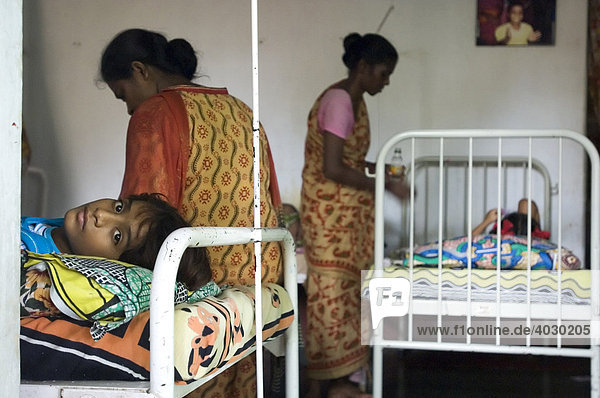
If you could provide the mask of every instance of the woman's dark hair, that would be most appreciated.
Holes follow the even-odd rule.
[[[351,70],[356,66],[362,58],[367,64],[372,65],[384,63],[396,63],[398,59],[398,55],[393,45],[384,37],[377,34],[366,34],[362,36],[357,33],[351,33],[344,38],[344,46],[345,52],[342,58],[345,65]]]
[[[169,234],[177,229],[190,226],[177,211],[175,208],[162,199],[162,194],[150,194],[130,195],[127,200],[143,202],[148,206],[142,214],[146,218],[141,222],[149,224],[145,242],[138,247],[126,251],[120,256],[119,260],[153,270],[158,253],[163,242]],[[184,283],[189,290],[196,290],[210,281],[212,276],[207,249],[203,247],[186,249],[181,259],[177,275],[177,280]]]
[[[197,65],[197,57],[190,43],[184,39],[176,39],[169,41],[162,34],[142,29],[129,29],[118,34],[108,45],[104,51],[101,60],[101,76],[104,82],[110,82],[131,77],[132,73],[131,63],[137,61],[154,66],[165,72],[183,76],[190,80],[194,77]]]

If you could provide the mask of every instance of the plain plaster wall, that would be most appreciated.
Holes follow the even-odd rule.
[[[393,134],[410,129],[446,128],[563,128],[583,132],[585,123],[587,0],[557,0],[556,41],[554,46],[506,47],[476,47],[476,0],[259,0],[261,120],[270,139],[284,201],[299,204],[306,116],[316,96],[328,85],[347,74],[341,61],[343,36],[353,31],[363,33],[376,31],[389,9],[393,7],[380,32],[396,46],[401,56],[390,85],[381,94],[367,99],[372,126],[371,161],[384,141]],[[24,119],[33,150],[33,165],[46,169],[49,176],[50,187],[47,216],[61,216],[67,208],[101,197],[115,197],[119,192],[124,164],[125,134],[129,117],[122,102],[115,100],[109,89],[96,83],[99,57],[105,45],[118,31],[135,26],[165,32],[169,38],[186,37],[199,52],[200,84],[228,87],[231,93],[252,104],[250,1],[234,0],[52,0],[26,0],[24,6]],[[574,227],[583,223],[583,194],[579,190],[566,199],[572,202]],[[576,158],[568,173],[578,185],[585,165]],[[582,228],[577,226],[572,239],[582,240]],[[26,197],[24,208],[34,206]]]

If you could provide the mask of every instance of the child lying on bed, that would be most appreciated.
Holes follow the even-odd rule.
[[[527,269],[530,265],[532,269],[557,269],[560,265],[561,269],[581,269],[581,260],[566,248],[560,248],[548,240],[550,236],[549,231],[542,231],[539,226],[539,213],[536,203],[531,201],[531,232],[532,240],[530,249],[528,249],[527,232],[527,225],[528,203],[527,199],[520,199],[517,212],[511,213],[502,218],[501,225],[501,269]],[[499,219],[497,209],[492,209],[486,215],[482,223],[473,229],[472,234],[471,260],[474,267],[495,269],[497,265],[497,225],[493,226],[486,235],[485,229]],[[442,258],[441,262],[443,267],[462,268],[468,266],[468,236],[460,236],[442,241]],[[424,266],[437,267],[439,263],[439,245],[436,241],[417,246],[413,251],[414,258],[412,263],[416,266]],[[401,263],[406,266],[411,263],[407,252]]]
[[[118,260],[153,270],[160,247],[167,236],[176,229],[191,226],[178,214],[177,210],[160,198],[159,194],[141,194],[118,200],[102,199],[79,206],[66,212],[64,218],[50,219],[35,217],[22,217],[21,222],[21,249],[42,254],[58,252]],[[206,248],[190,248],[185,251],[182,257],[177,276],[177,280],[184,283],[189,290],[196,290],[210,281],[211,272]]]
[[[501,221],[501,233],[503,236],[508,235],[527,235],[527,229],[528,199],[521,199],[518,204],[518,210],[503,217]],[[539,213],[538,208],[535,202],[531,200],[531,236],[535,238],[546,239],[550,239],[550,232],[541,230],[539,222]],[[482,222],[472,230],[472,235],[477,235],[484,234],[487,227],[498,220],[498,213],[496,208],[489,210]],[[496,223],[488,232],[495,235],[497,231]]]

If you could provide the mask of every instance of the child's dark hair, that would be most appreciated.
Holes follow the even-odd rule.
[[[377,34],[366,34],[362,36],[357,33],[351,33],[344,38],[344,46],[345,52],[341,59],[349,70],[353,70],[362,58],[367,64],[372,65],[384,63],[396,63],[398,59],[398,55],[393,45],[386,39],[382,36]]]
[[[190,226],[177,211],[175,208],[162,199],[162,194],[146,194],[128,196],[126,200],[144,202],[148,208],[141,214],[147,218],[141,224],[149,224],[145,241],[141,246],[126,251],[120,256],[119,260],[153,270],[158,253],[163,242],[171,232],[177,229]],[[203,247],[186,249],[181,259],[177,275],[177,280],[184,283],[189,290],[195,290],[209,282],[212,276],[209,263],[208,250]]]
[[[528,218],[527,214],[513,212],[503,217],[502,222],[504,223],[505,220],[509,221],[512,225],[511,230],[515,235],[527,235],[528,231],[527,227],[528,223],[527,218]],[[531,230],[532,232],[539,228],[539,224],[535,219],[531,218]]]
[[[519,6],[523,8],[524,8],[524,5],[522,1],[518,0],[514,0],[509,2],[507,9],[510,12],[514,6]]]
[[[142,29],[129,29],[118,34],[108,45],[102,54],[100,69],[102,80],[108,82],[130,78],[132,74],[131,64],[135,61],[154,66],[165,72],[183,76],[190,80],[194,77],[197,65],[197,58],[193,48],[186,39],[175,39],[168,41],[162,34]]]

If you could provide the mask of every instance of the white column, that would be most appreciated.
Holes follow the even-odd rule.
[[[0,88],[0,259],[2,274],[0,281],[0,335],[2,339],[0,346],[0,373],[2,380],[0,384],[0,397],[18,397],[20,380],[19,349],[19,242],[20,194],[21,140],[22,118],[22,0],[0,0],[0,10],[2,10],[2,21],[0,27]]]

